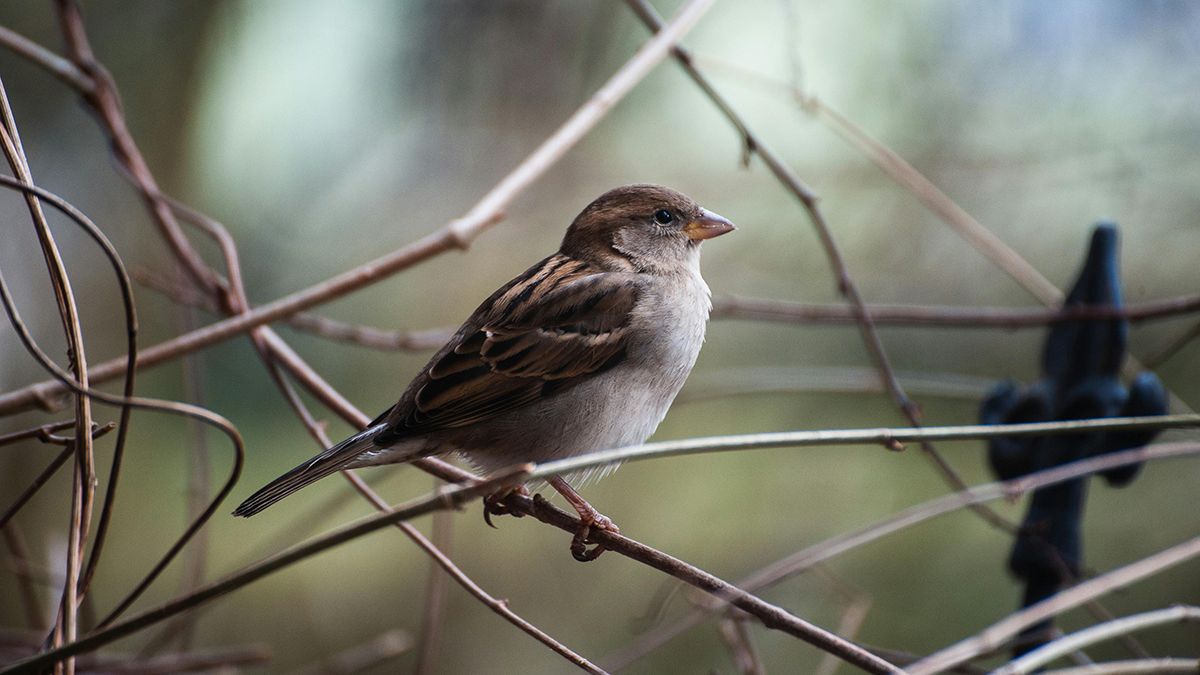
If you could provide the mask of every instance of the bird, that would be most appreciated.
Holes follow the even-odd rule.
[[[693,367],[703,344],[712,294],[700,273],[700,244],[737,229],[730,220],[704,208],[680,192],[659,185],[635,184],[611,189],[587,205],[569,225],[557,252],[536,263],[486,298],[411,381],[398,400],[362,430],[309,459],[253,493],[233,513],[247,518],[318,480],[342,470],[406,462],[428,456],[456,454],[484,473],[526,462],[546,462],[601,450],[640,444],[653,434]],[[619,528],[578,494],[565,477],[546,479],[578,513],[581,521],[570,546],[575,559],[592,560],[605,550],[599,544],[587,549],[592,528],[619,533]],[[485,499],[485,515],[504,513],[504,493]],[[572,480],[598,478],[606,469],[568,477]]]

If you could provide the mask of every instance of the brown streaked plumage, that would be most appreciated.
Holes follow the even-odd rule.
[[[325,451],[262,488],[239,506],[234,515],[250,516],[312,482],[342,469],[406,461],[432,454],[458,452],[482,470],[493,470],[521,461],[543,461],[645,441],[659,423],[696,360],[710,306],[707,288],[699,274],[699,243],[734,229],[729,221],[702,208],[678,192],[654,185],[631,185],[609,191],[590,204],[571,222],[559,251],[534,265],[487,298],[411,382],[397,403],[375,419],[368,428]],[[586,551],[584,543],[590,527],[617,529],[559,478],[549,480],[580,513],[582,524],[571,549],[578,559],[592,559],[599,550]]]

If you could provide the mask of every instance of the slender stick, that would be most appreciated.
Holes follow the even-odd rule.
[[[1196,537],[1120,568],[1080,583],[1053,596],[1016,612],[997,622],[977,635],[958,642],[923,659],[910,667],[911,675],[929,675],[966,661],[981,652],[1000,646],[1026,628],[1080,605],[1087,601],[1155,574],[1200,555],[1200,537]]]
[[[1097,643],[1137,631],[1174,623],[1200,622],[1200,607],[1179,605],[1173,607],[1136,614],[1095,625],[1057,639],[1027,653],[996,670],[995,675],[1023,675],[1030,673],[1062,656]]]
[[[738,586],[752,592],[777,584],[802,572],[845,553],[933,518],[980,503],[1006,498],[1110,469],[1142,462],[1200,454],[1200,443],[1164,443],[1095,457],[1028,475],[1008,482],[986,484],[944,496],[906,509],[866,527],[814,544],[766,566],[738,582]],[[715,603],[708,607],[693,610],[670,624],[663,625],[643,635],[634,643],[602,660],[606,668],[616,671],[691,628],[701,624],[709,614],[723,607],[726,603]]]
[[[1031,328],[1078,320],[1123,319],[1135,323],[1168,318],[1200,311],[1200,295],[1186,295],[1116,307],[1101,305],[1079,305],[1042,308],[967,307],[921,305],[869,304],[865,307],[877,325],[918,327],[1003,328],[1010,329]],[[725,296],[714,300],[712,318],[733,318],[775,321],[793,323],[844,324],[856,322],[855,310],[844,305],[812,304],[738,296]]]
[[[212,515],[226,495],[231,491],[239,476],[244,462],[244,446],[240,435],[232,424],[223,417],[206,409],[182,403],[137,397],[118,396],[83,386],[64,371],[45,353],[35,341],[21,318],[3,275],[0,273],[0,299],[12,325],[25,349],[49,372],[63,385],[78,395],[116,406],[125,406],[172,413],[207,422],[224,432],[233,445],[235,453],[234,463],[228,478],[202,514],[185,531],[168,550],[156,565],[105,621],[110,620],[133,603],[140,594],[145,590]]]
[[[698,438],[659,442],[595,452],[537,465],[531,477],[538,479],[605,465],[655,458],[737,450],[834,445],[882,445],[886,446],[915,441],[947,441],[1068,434],[1090,431],[1110,431],[1140,429],[1200,428],[1200,414],[1178,415],[1106,418],[998,425],[972,425],[916,428],[890,428],[775,432]]]
[[[127,127],[117,87],[111,75],[96,58],[89,41],[79,5],[75,0],[55,0],[54,6],[70,58],[78,68],[89,76],[94,85],[89,90],[79,89],[85,101],[96,113],[108,135],[116,157],[128,171],[134,182],[143,188],[140,192],[155,216],[155,221],[175,258],[180,261],[185,272],[198,286],[211,292],[220,288],[219,280],[184,236],[167,203],[159,197],[159,190],[147,163]]]
[[[74,640],[77,634],[77,611],[79,603],[79,581],[82,568],[81,559],[90,527],[95,486],[95,476],[91,403],[88,397],[78,394],[75,398],[75,466],[71,503],[66,570],[59,619],[53,632],[54,643]],[[88,385],[88,370],[84,341],[74,294],[66,268],[39,202],[33,195],[26,193],[25,197],[51,281],[64,331],[74,377],[85,389]],[[33,180],[3,83],[0,80],[0,113],[3,123],[0,127],[0,137],[7,162],[20,182],[32,186]],[[67,660],[63,670],[69,675],[74,674],[74,660]]]
[[[1085,666],[1045,671],[1045,675],[1137,675],[1146,674],[1163,675],[1171,673],[1196,674],[1200,669],[1200,659],[1188,658],[1149,658],[1131,660],[1106,662]]]
[[[5,527],[11,519],[40,489],[58,470],[75,451],[73,444],[66,446],[30,484],[4,512],[0,517],[0,528]]]
[[[49,423],[36,427],[0,435],[0,446],[16,443],[21,441],[39,438],[44,438],[48,435],[61,430],[75,426],[75,420],[71,419],[58,422]]]
[[[91,92],[96,85],[91,77],[69,60],[58,55],[30,39],[4,26],[0,26],[0,44],[27,60],[40,66],[76,90],[82,92]]]
[[[408,503],[388,512],[375,515],[343,527],[253,564],[235,573],[160,606],[95,631],[75,641],[0,668],[0,674],[34,673],[72,656],[91,651],[192,608],[228,594],[268,575],[320,553],[380,529],[441,509],[454,508],[475,498],[524,481],[527,476],[529,465],[522,465],[500,473],[486,480],[467,486],[456,486]]]

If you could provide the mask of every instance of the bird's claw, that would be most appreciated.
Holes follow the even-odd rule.
[[[596,543],[590,550],[587,546],[592,529],[604,530],[613,533],[619,533],[619,529],[611,519],[595,511],[591,514],[581,514],[580,525],[573,537],[570,547],[571,555],[579,562],[589,562],[598,558],[606,549],[603,544]]]
[[[491,515],[511,515],[515,517],[523,517],[525,514],[510,507],[506,502],[513,494],[529,497],[529,491],[523,486],[518,487],[488,495],[483,501],[484,505],[483,514],[484,519],[488,526],[498,530],[491,519]]]

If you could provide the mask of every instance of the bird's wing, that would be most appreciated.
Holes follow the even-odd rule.
[[[488,299],[412,383],[396,406],[380,417],[388,427],[375,441],[382,446],[413,435],[477,424],[562,391],[589,376],[616,365],[627,355],[630,316],[638,299],[640,284],[633,273],[604,271],[591,264],[557,254],[539,263]]]

